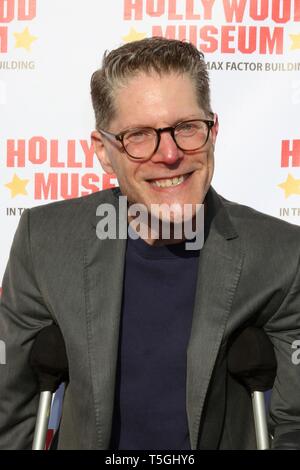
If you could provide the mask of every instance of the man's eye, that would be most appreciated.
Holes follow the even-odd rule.
[[[197,131],[199,129],[199,125],[198,125],[195,123],[184,123],[182,124],[176,128],[176,133],[188,133]]]
[[[144,130],[138,130],[129,134],[125,136],[125,139],[131,142],[138,142],[146,140],[152,137],[152,133],[146,129],[142,129]]]

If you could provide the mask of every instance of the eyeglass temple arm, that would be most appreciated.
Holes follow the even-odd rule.
[[[98,129],[98,132],[102,134],[107,137],[107,138],[113,142],[118,142],[123,143],[123,136],[119,134],[115,134],[108,131],[106,131],[102,129]]]

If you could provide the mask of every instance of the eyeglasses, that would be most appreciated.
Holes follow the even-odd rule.
[[[196,119],[181,122],[173,126],[155,129],[150,127],[145,127],[129,129],[117,134],[106,131],[102,129],[97,130],[112,142],[117,141],[121,143],[123,149],[130,158],[141,161],[150,159],[155,153],[159,146],[162,132],[169,132],[178,148],[184,151],[195,151],[204,147],[208,140],[210,131],[214,125],[216,121],[201,119]]]

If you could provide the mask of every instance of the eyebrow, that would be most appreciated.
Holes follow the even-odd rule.
[[[194,115],[189,115],[191,116],[186,116],[175,120],[173,123],[168,125],[172,127],[182,122],[183,122],[196,119],[206,119],[205,117],[201,117]],[[126,132],[129,130],[139,129],[144,128],[158,128],[150,125],[144,125],[138,124],[140,125],[134,125],[128,126],[120,131],[119,130],[119,134],[122,133]]]

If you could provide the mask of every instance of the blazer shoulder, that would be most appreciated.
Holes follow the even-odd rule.
[[[51,212],[59,214],[60,216],[65,212],[76,210],[80,207],[84,210],[89,207],[96,208],[99,204],[103,203],[114,202],[118,196],[119,192],[119,188],[111,188],[92,193],[92,194],[75,198],[64,200],[54,202],[43,205],[36,206],[31,208],[30,211],[34,216],[37,216],[45,214],[50,215]]]
[[[254,243],[280,249],[294,247],[294,252],[300,252],[300,226],[291,223],[270,215],[261,212],[251,207],[228,200],[221,196],[220,197],[221,201],[227,212],[240,237],[252,244]]]
[[[100,204],[109,203],[116,206],[119,191],[118,187],[93,193],[89,195],[67,200],[59,201],[34,207],[28,210],[28,216],[30,223],[30,232],[38,237],[44,237],[48,234],[47,239],[59,235],[60,238],[67,234],[79,235],[83,235],[87,227],[95,220],[97,208]]]
[[[249,206],[228,200],[221,196],[219,196],[223,204],[228,212],[230,216],[236,223],[241,225],[249,223],[257,224],[260,226],[264,226],[280,230],[297,234],[297,232],[300,236],[300,226],[283,220],[271,215],[264,213],[253,208]]]

